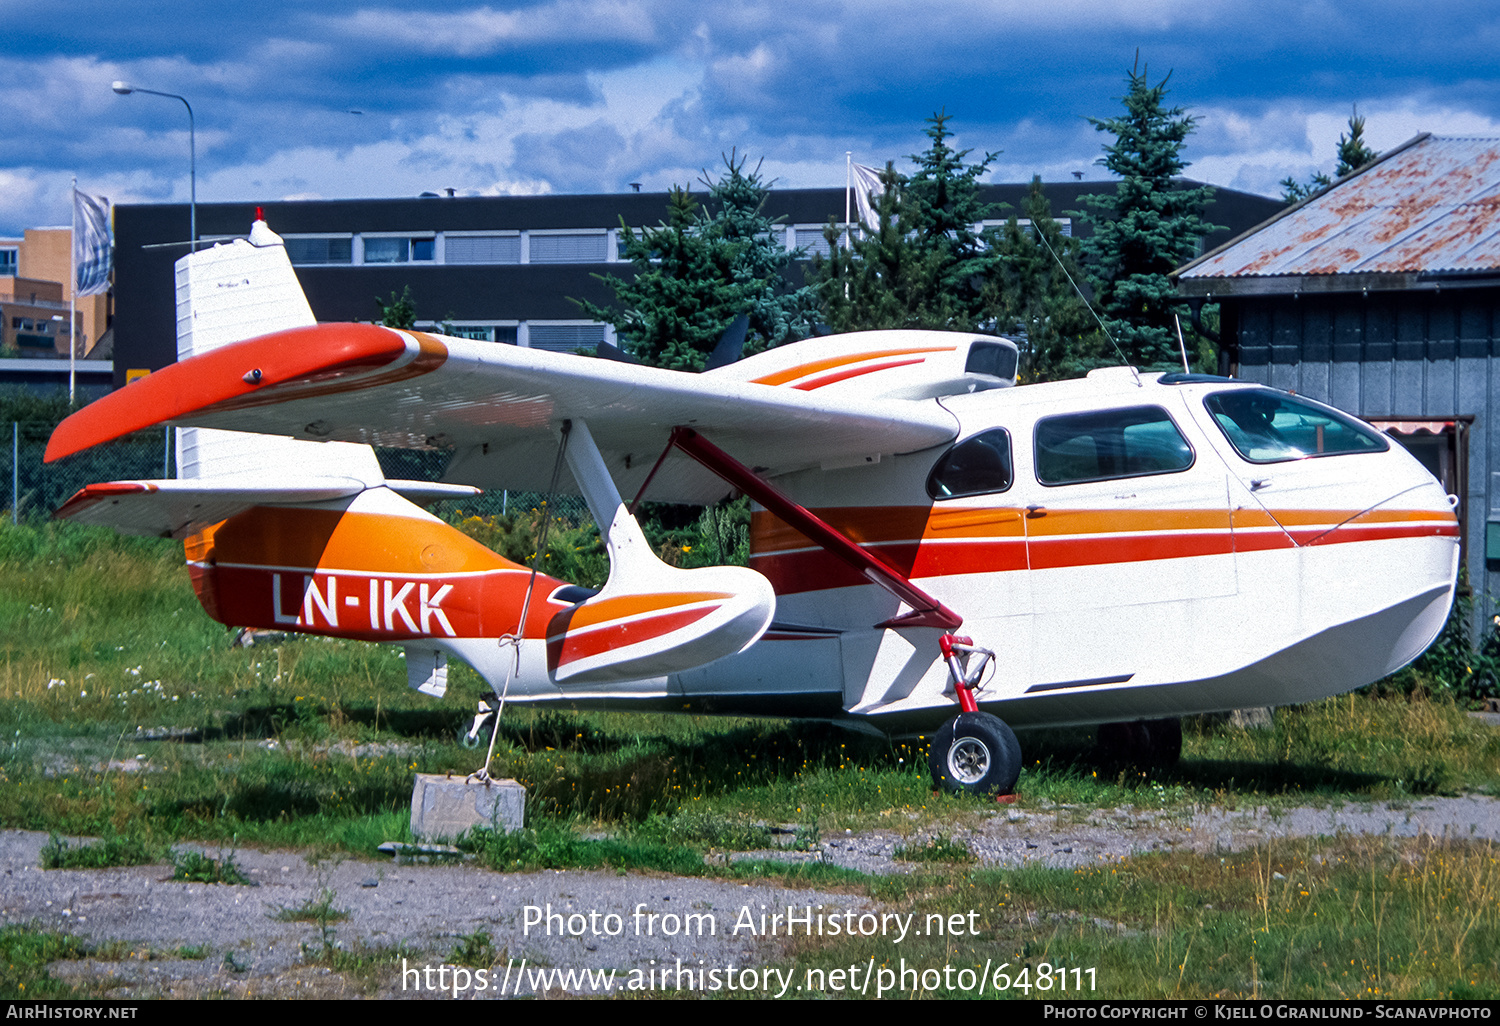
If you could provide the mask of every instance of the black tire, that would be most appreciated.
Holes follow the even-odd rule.
[[[1149,738],[1148,750],[1153,768],[1172,769],[1180,762],[1183,740],[1182,726],[1180,717],[1146,721]]]
[[[1182,747],[1182,731],[1180,718],[1168,718],[1101,724],[1097,732],[1097,744],[1101,755],[1106,761],[1136,765],[1144,769],[1171,769],[1179,763]]]
[[[1021,751],[1012,729],[996,716],[982,712],[965,712],[949,721],[935,736],[929,751],[929,767],[936,787],[952,792],[965,792],[984,795],[1014,793],[1021,767]]]

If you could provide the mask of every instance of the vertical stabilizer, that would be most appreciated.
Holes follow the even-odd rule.
[[[261,220],[256,220],[249,237],[189,254],[176,263],[178,360],[261,335],[316,323],[280,238]],[[197,428],[182,428],[177,431],[178,478],[220,477],[225,475],[266,474],[269,478],[292,469],[302,474],[353,477],[377,486],[384,478],[370,446],[335,442],[324,443],[271,436]]]

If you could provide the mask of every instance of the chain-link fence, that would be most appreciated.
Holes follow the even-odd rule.
[[[14,521],[47,517],[85,485],[104,481],[171,478],[176,474],[173,428],[151,429],[105,445],[100,445],[50,464],[43,462],[44,451],[54,425],[49,422],[6,422],[0,446],[0,486],[6,498],[4,513]],[[435,503],[431,507],[439,516],[493,516],[531,511],[546,497],[538,493],[497,490],[476,497]],[[452,455],[447,451],[376,449],[382,469],[389,479],[439,481]],[[553,496],[548,506],[559,516],[577,525],[591,520],[585,501],[577,495]]]
[[[5,424],[0,449],[0,485],[7,498],[5,513],[14,521],[48,516],[85,485],[101,481],[147,479],[173,476],[175,462],[169,429],[155,429],[134,434],[108,445],[98,446],[50,464],[44,462],[45,448],[53,428],[52,423],[19,421]]]

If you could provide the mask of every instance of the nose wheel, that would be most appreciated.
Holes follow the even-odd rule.
[[[935,787],[943,790],[1001,797],[1013,795],[1021,767],[1020,747],[1011,728],[996,716],[979,711],[975,696],[985,671],[995,656],[993,651],[976,646],[970,638],[944,634],[939,639],[940,649],[952,675],[956,695],[963,711],[947,723],[937,734],[929,750],[929,767]]]
[[[952,792],[964,792],[981,795],[1005,795],[1013,793],[1021,768],[1021,751],[1012,729],[996,716],[982,712],[964,712],[953,718],[935,736],[929,752],[929,767],[936,787]]]

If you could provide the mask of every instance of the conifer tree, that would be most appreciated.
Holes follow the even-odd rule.
[[[1341,133],[1337,149],[1338,161],[1334,175],[1335,179],[1342,177],[1377,158],[1379,154],[1366,145],[1363,138],[1365,119],[1359,116],[1355,105],[1348,122],[1349,132],[1347,136]]]
[[[793,288],[788,278],[792,263],[804,254],[783,245],[781,225],[763,212],[770,186],[762,179],[759,167],[746,173],[747,160],[731,152],[725,159],[726,171],[715,180],[706,174],[700,179],[709,191],[705,231],[709,236],[732,244],[732,262],[722,270],[726,280],[751,287],[750,305],[742,311],[750,317],[745,350],[747,354],[803,338],[811,333],[817,298],[811,285]]]
[[[1380,155],[1366,145],[1363,138],[1365,119],[1358,115],[1355,105],[1348,122],[1349,131],[1347,135],[1341,133],[1337,148],[1337,163],[1333,177],[1321,172],[1314,173],[1308,183],[1304,184],[1289,176],[1279,183],[1283,188],[1283,200],[1289,204],[1301,201],[1320,189],[1330,186],[1336,178],[1340,178],[1376,159]]]
[[[1002,229],[998,240],[999,266],[989,281],[988,301],[996,313],[997,331],[1023,342],[1020,374],[1023,381],[1032,382],[1078,377],[1095,367],[1118,362],[1074,284],[1086,280],[1077,260],[1079,241],[1062,233],[1039,177],[1034,177],[1020,213],[1029,224],[1023,226],[1014,214]]]
[[[743,312],[751,316],[747,353],[808,335],[813,302],[810,288],[792,289],[783,276],[795,253],[789,252],[773,236],[774,223],[761,210],[768,191],[757,170],[745,174],[745,160],[726,156],[727,172],[716,180],[703,179],[709,189],[707,210],[686,187],[671,190],[666,221],[638,232],[621,222],[621,253],[633,263],[634,276],[595,275],[615,292],[616,308],[606,308],[588,301],[575,300],[586,315],[614,325],[624,350],[650,365],[699,372],[732,320]]]
[[[994,207],[978,200],[978,183],[999,153],[987,153],[978,163],[964,163],[971,150],[953,150],[946,111],[928,118],[929,148],[910,157],[917,169],[909,179],[889,163],[882,175],[883,192],[876,202],[877,225],[844,246],[839,227],[831,221],[825,232],[831,251],[828,258],[815,260],[811,272],[818,285],[825,322],[836,332],[908,327],[974,331],[993,317],[986,282],[998,265],[993,233],[977,233],[974,225],[994,215]]]
[[[1128,72],[1123,117],[1090,120],[1096,129],[1114,136],[1098,163],[1121,177],[1115,193],[1080,197],[1094,234],[1082,246],[1095,286],[1095,304],[1111,335],[1132,364],[1145,368],[1181,367],[1173,313],[1182,307],[1168,274],[1194,256],[1199,240],[1220,227],[1208,223],[1202,215],[1214,192],[1211,187],[1186,188],[1178,179],[1186,166],[1180,152],[1196,121],[1180,107],[1164,108],[1170,73],[1154,86],[1149,83],[1146,68],[1139,65]]]

